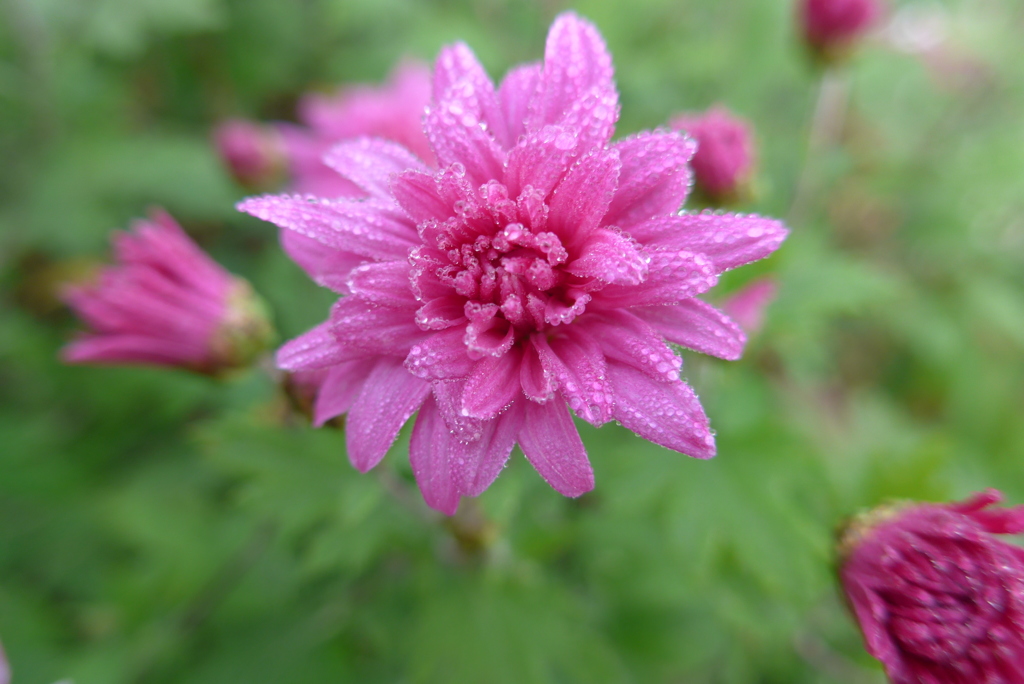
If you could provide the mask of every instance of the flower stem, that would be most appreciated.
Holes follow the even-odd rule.
[[[845,121],[849,97],[848,80],[845,73],[833,68],[826,68],[822,73],[819,85],[817,98],[810,126],[807,147],[791,205],[787,215],[787,223],[798,226],[806,220],[812,198],[819,188],[817,182],[820,177],[818,163],[823,152],[838,142]]]

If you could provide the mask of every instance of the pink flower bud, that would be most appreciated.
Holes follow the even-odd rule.
[[[226,369],[248,365],[271,342],[272,330],[262,303],[245,280],[232,275],[205,254],[165,212],[155,212],[150,220],[137,221],[133,231],[114,235],[113,242],[118,264],[103,269],[94,283],[69,287],[64,294],[65,300],[91,330],[62,349],[62,360],[71,363],[125,364],[130,363],[181,367],[211,375]]]
[[[286,171],[287,163],[285,144],[280,135],[274,128],[239,119],[232,119],[222,123],[214,130],[214,143],[221,158],[233,177],[243,186],[254,189],[267,188],[277,184]]]
[[[763,325],[766,308],[776,298],[778,287],[774,278],[766,277],[751,282],[725,300],[722,304],[722,308],[748,335],[752,335],[759,331]]]
[[[746,121],[734,115],[723,106],[718,105],[702,113],[681,115],[669,122],[672,128],[685,131],[698,142],[697,151],[691,162],[698,189],[712,202],[722,203],[736,198],[751,178],[754,162],[754,141],[750,127]]]
[[[803,0],[799,6],[801,27],[805,41],[812,50],[823,59],[832,60],[846,52],[880,17],[883,11],[879,0]]]
[[[863,633],[868,651],[882,662],[893,684],[1012,682],[1024,682],[1024,549],[997,539],[994,534],[1016,534],[1024,531],[1024,505],[1008,509],[988,508],[1002,499],[1000,492],[989,489],[961,503],[883,507],[864,514],[848,528],[841,543],[841,582]]]

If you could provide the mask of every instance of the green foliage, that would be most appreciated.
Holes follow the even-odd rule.
[[[265,375],[256,370],[217,382],[168,370],[65,368],[55,356],[75,325],[54,298],[58,283],[105,257],[108,232],[162,204],[221,262],[250,280],[271,306],[281,335],[289,338],[323,319],[332,299],[281,254],[273,227],[233,212],[243,193],[221,169],[208,140],[211,127],[226,116],[289,118],[300,93],[344,82],[378,81],[403,54],[428,58],[444,43],[464,38],[494,74],[541,54],[546,27],[561,3],[223,0],[7,0],[0,4],[0,493],[0,631],[18,684],[72,679],[76,684],[404,682],[663,682],[835,684],[882,681],[835,593],[832,534],[848,514],[891,498],[950,499],[990,485],[1024,503],[1024,423],[1019,419],[1024,383],[1024,65],[1017,56],[1024,12],[1015,0],[948,0],[946,72],[920,55],[898,54],[881,39],[867,46],[840,77],[849,90],[843,125],[831,141],[807,145],[820,76],[800,51],[788,3],[659,0],[629,8],[604,0],[576,3],[605,33],[614,55],[623,104],[620,134],[663,124],[672,113],[722,102],[752,120],[760,145],[756,198],[741,209],[789,218],[794,232],[776,257],[724,277],[718,300],[758,275],[777,277],[781,293],[743,360],[731,364],[687,353],[685,370],[718,430],[719,457],[698,462],[644,442],[618,426],[580,427],[597,473],[597,490],[575,501],[561,498],[516,454],[495,485],[451,522],[421,504],[405,455],[407,434],[374,472],[362,476],[347,464],[343,428],[309,428]]]

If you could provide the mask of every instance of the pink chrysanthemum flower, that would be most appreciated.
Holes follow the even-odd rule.
[[[861,627],[869,652],[882,662],[893,684],[979,684],[987,682],[1024,683],[1024,549],[1001,541],[992,535],[1024,533],[1024,505],[1008,509],[989,508],[1003,498],[997,490],[986,490],[961,503],[884,507],[870,512],[853,522],[841,543],[842,562],[840,574],[844,590]]]
[[[182,367],[202,373],[214,373],[224,369],[246,365],[267,346],[272,335],[263,307],[246,280],[231,275],[200,249],[167,213],[155,211],[150,220],[135,222],[134,231],[114,235],[113,244],[119,264],[103,269],[95,283],[69,287],[64,294],[68,303],[91,330],[62,349],[62,360],[71,363],[133,363]]]
[[[749,335],[759,332],[763,325],[766,309],[777,296],[778,286],[774,278],[764,277],[751,282],[725,300],[722,304],[722,310]]]
[[[368,200],[330,200],[307,196],[274,196],[244,200],[238,208],[317,242],[331,269],[313,270],[314,277],[344,294],[325,323],[286,345],[278,353],[278,365],[289,370],[330,369],[316,401],[316,422],[347,412],[347,450],[354,466],[365,472],[381,460],[404,423],[419,410],[410,444],[410,462],[427,504],[451,515],[462,496],[478,496],[497,477],[516,442],[542,477],[564,495],[577,496],[593,488],[593,473],[570,412],[597,426],[614,419],[648,440],[701,459],[715,455],[714,437],[695,394],[679,377],[681,361],[668,342],[729,359],[739,358],[745,339],[740,327],[696,297],[713,286],[721,272],[771,254],[787,234],[780,222],[754,216],[677,213],[688,191],[694,142],[673,131],[645,132],[610,144],[619,109],[610,57],[598,31],[571,12],[557,17],[548,36],[544,62],[514,68],[496,88],[468,47],[460,43],[442,50],[434,72],[434,98],[423,123],[439,166],[435,171],[397,143],[365,138],[339,145],[328,155],[327,163],[369,193]]]
[[[746,121],[734,115],[725,107],[718,105],[702,113],[680,115],[669,122],[672,128],[683,131],[693,137],[697,143],[697,150],[691,162],[697,187],[707,199],[717,203],[727,202],[740,195],[752,176],[754,165],[754,141],[750,126]]]
[[[333,95],[310,93],[301,98],[297,108],[298,124],[279,123],[261,124],[239,120],[226,121],[215,129],[214,140],[219,153],[228,168],[239,182],[250,188],[265,189],[283,176],[290,191],[326,197],[357,197],[365,195],[358,185],[343,177],[323,162],[324,153],[340,141],[360,136],[379,137],[397,142],[428,162],[434,157],[423,131],[421,117],[431,95],[430,71],[424,63],[408,60],[399,63],[383,86],[356,85],[343,88]]]
[[[799,9],[799,17],[804,38],[808,46],[816,53],[827,60],[840,57],[852,47],[881,17],[883,8],[880,0],[802,0]]]

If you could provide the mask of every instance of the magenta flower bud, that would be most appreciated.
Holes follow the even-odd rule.
[[[735,322],[749,335],[759,332],[763,325],[766,309],[777,296],[778,286],[774,278],[766,277],[751,282],[732,295],[722,303],[722,308],[729,317]]]
[[[1024,505],[1006,509],[989,508],[1003,498],[998,491],[989,489],[959,504],[919,504],[877,508],[855,520],[841,540],[841,582],[864,636],[868,651],[882,662],[893,684],[957,684],[1024,681],[1024,549],[992,536],[998,534],[1017,534],[1024,531]]]
[[[282,179],[287,168],[287,161],[285,143],[281,136],[274,128],[239,119],[232,119],[218,125],[213,135],[216,148],[222,160],[235,179],[242,185],[249,188],[270,188]]]
[[[697,141],[697,150],[691,162],[697,186],[707,199],[714,203],[725,203],[740,196],[751,177],[754,164],[754,141],[750,126],[746,121],[733,115],[728,109],[720,105],[711,108],[703,113],[681,115],[669,122],[672,128],[684,131]]]
[[[880,17],[882,13],[881,0],[803,0],[799,6],[801,27],[804,39],[813,52],[828,62],[845,54]]]
[[[123,364],[130,363],[180,367],[207,374],[247,365],[271,342],[272,329],[262,303],[245,280],[232,275],[205,254],[165,212],[155,212],[150,220],[137,221],[133,231],[115,235],[113,242],[118,264],[103,269],[94,283],[69,287],[63,297],[91,330],[62,349],[62,360],[71,363]]]

